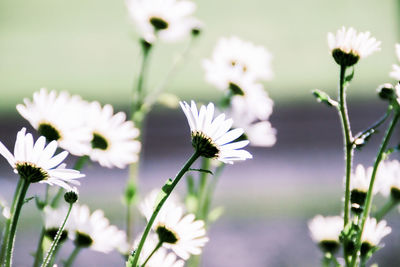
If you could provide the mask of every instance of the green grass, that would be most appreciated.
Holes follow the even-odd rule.
[[[357,68],[352,93],[367,98],[372,97],[378,84],[392,80],[387,76],[392,64],[397,62],[394,52],[394,45],[396,41],[398,16],[395,1],[355,0],[324,0],[278,1],[254,0],[245,1],[235,0],[197,0],[198,7],[197,16],[206,23],[204,33],[185,66],[169,84],[168,91],[178,93],[182,98],[209,99],[217,96],[218,92],[204,81],[201,59],[209,56],[219,36],[237,35],[242,38],[267,47],[274,55],[273,65],[275,74],[275,79],[265,85],[271,96],[280,103],[311,100],[310,90],[316,88],[335,92],[338,70],[328,52],[326,41],[327,32],[336,30],[343,25],[353,26],[360,30],[370,30],[377,39],[382,40],[382,51],[362,61]],[[15,105],[41,87],[79,93],[88,99],[122,105],[126,105],[132,87],[134,70],[138,68],[138,53],[137,36],[131,24],[123,1],[110,0],[106,1],[84,0],[79,1],[45,0],[26,1],[18,0],[3,0],[0,4],[0,89],[2,93],[0,100],[0,110],[14,110]],[[172,59],[184,46],[184,42],[176,45],[158,44],[152,59],[151,84],[155,84],[166,71]]]

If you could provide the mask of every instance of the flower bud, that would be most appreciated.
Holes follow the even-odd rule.
[[[71,204],[75,203],[78,199],[78,194],[76,190],[76,189],[65,193],[64,196],[65,201],[70,204]]]

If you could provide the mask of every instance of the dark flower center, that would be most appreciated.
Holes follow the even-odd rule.
[[[41,123],[38,128],[38,131],[39,135],[46,137],[47,141],[50,142],[54,140],[58,141],[61,137],[61,135],[60,133],[55,127],[50,124],[46,123]]]
[[[339,243],[337,241],[331,240],[324,240],[320,242],[319,245],[324,252],[329,252],[333,254],[337,251],[339,247]]]
[[[56,236],[59,229],[57,228],[51,228],[46,230],[45,235],[52,240],[54,240]],[[63,230],[63,231],[60,238],[59,242],[62,242],[66,240],[68,235],[68,231],[67,230]]]
[[[356,54],[349,52],[351,53],[347,53],[343,51],[339,48],[337,48],[332,51],[332,55],[334,59],[336,62],[337,63],[342,66],[352,66],[357,63],[360,58],[360,56]]]
[[[93,239],[88,235],[84,233],[77,231],[74,243],[78,246],[84,247],[88,247],[92,245],[93,241]]]
[[[243,96],[245,95],[244,92],[237,84],[230,82],[229,84],[229,88],[234,95],[239,95]]]
[[[391,187],[390,194],[392,199],[396,201],[400,201],[400,189],[396,187]]]
[[[49,174],[43,169],[39,167],[32,163],[26,162],[22,162],[20,163],[16,163],[16,169],[21,178],[28,180],[28,182],[33,183],[48,179],[49,178]]]
[[[166,21],[161,18],[157,17],[151,17],[149,20],[152,25],[155,29],[156,31],[163,30],[167,29],[169,25],[168,24]]]
[[[179,239],[178,235],[173,231],[170,230],[163,225],[159,225],[156,229],[159,239],[160,242],[165,243],[175,244]]]
[[[194,131],[193,133],[192,131],[192,145],[195,149],[200,155],[201,156],[208,158],[214,158],[218,157],[220,151],[219,150],[218,146],[213,142],[211,138],[207,136],[202,132],[198,131]]]
[[[106,150],[108,147],[108,143],[106,139],[101,135],[97,133],[93,133],[93,138],[91,142],[92,148],[97,149]]]

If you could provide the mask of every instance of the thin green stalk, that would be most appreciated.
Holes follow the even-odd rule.
[[[11,224],[11,216],[10,218],[6,220],[6,225],[4,231],[2,243],[2,245],[0,257],[0,264],[2,264],[4,263],[5,255],[7,247],[7,243],[9,236]],[[14,195],[12,204],[10,208],[10,213],[11,215],[14,214],[18,196],[20,195],[20,191],[22,187],[23,182],[22,179],[19,179]]]
[[[44,267],[47,267],[52,260],[54,252],[62,235],[63,231],[70,214],[73,204],[72,202],[69,206],[69,209],[65,218],[56,235],[53,241],[45,259],[42,265],[40,266]]]
[[[14,246],[15,238],[17,227],[18,221],[22,207],[24,203],[25,197],[30,184],[27,179],[20,178],[22,181],[21,189],[17,197],[15,208],[15,210],[11,215],[11,222],[10,233],[7,241],[7,245],[5,261],[5,267],[11,267],[12,263],[12,257]]]
[[[394,199],[390,197],[388,201],[385,204],[379,211],[375,216],[376,220],[379,221],[383,219],[386,215],[388,213],[400,202],[393,200]]]
[[[156,207],[144,231],[137,249],[135,252],[132,266],[136,267],[138,263],[139,257],[144,244],[152,226],[160,210],[165,202],[166,201],[173,190],[178,183],[186,172],[188,171],[190,167],[198,158],[200,156],[198,152],[196,151],[188,160],[182,168],[178,173],[173,181],[168,187],[165,192],[165,195],[160,201]]]
[[[71,254],[67,260],[64,264],[64,267],[71,267],[77,256],[81,250],[82,247],[78,246],[75,246],[75,247]]]
[[[199,219],[204,219],[206,215],[204,212],[205,199],[207,194],[208,174],[209,173],[204,172],[200,172],[200,178],[198,194],[198,208],[196,216]],[[210,165],[210,159],[206,158],[203,157],[202,160],[201,169],[206,170],[208,170]]]
[[[36,251],[35,256],[33,267],[39,267],[43,257],[43,246],[42,244],[44,239],[45,233],[45,229],[43,226],[40,234]]]
[[[158,242],[158,243],[154,249],[147,258],[143,264],[142,267],[145,267],[147,263],[157,250],[162,246],[162,242]]]
[[[378,153],[374,164],[369,187],[366,198],[365,208],[362,214],[360,225],[360,230],[357,237],[356,245],[356,249],[353,255],[351,266],[355,267],[358,253],[361,247],[361,238],[365,223],[368,217],[370,212],[373,195],[373,188],[375,180],[379,165],[382,160],[390,139],[392,135],[396,125],[399,119],[400,114],[396,110],[393,117],[393,118],[389,127],[383,139],[380,149]]]

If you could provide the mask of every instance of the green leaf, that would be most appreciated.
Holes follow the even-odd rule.
[[[195,169],[189,168],[189,171],[196,171],[206,173],[213,175],[213,172],[209,170],[201,169]]]
[[[325,104],[329,106],[337,107],[338,105],[337,101],[334,100],[330,98],[330,96],[326,93],[320,90],[316,89],[312,91],[312,94],[316,97],[317,101]]]
[[[172,179],[168,179],[160,191],[156,199],[156,201],[154,207],[157,207],[160,202],[171,192],[172,188],[172,183],[173,183]]]
[[[24,204],[25,204],[32,200],[33,199],[37,198],[34,196],[35,197],[31,197],[24,199],[23,205]]]
[[[350,68],[352,69],[352,72],[349,74],[345,76],[345,81],[344,79],[345,83],[347,83],[351,82],[352,78],[353,80],[354,74],[354,67]]]

